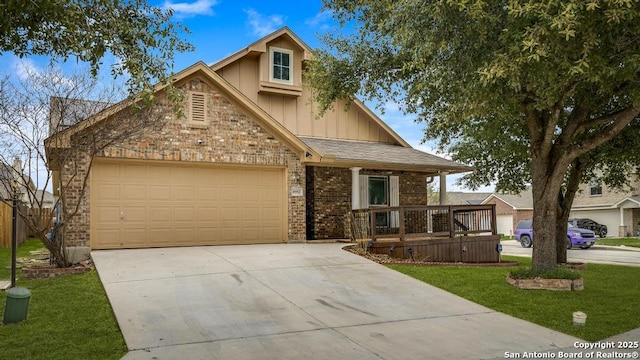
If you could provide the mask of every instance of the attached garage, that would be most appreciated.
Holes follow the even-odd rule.
[[[497,215],[496,219],[497,221],[497,232],[506,236],[512,236],[514,233],[513,215]]]
[[[97,159],[91,169],[90,210],[90,247],[95,249],[234,244],[279,243],[287,241],[287,207],[285,167],[239,166],[148,161]]]
[[[617,236],[620,223],[620,211],[617,207],[613,209],[606,209],[584,210],[572,210],[570,214],[570,218],[588,218],[593,220],[599,223],[607,226],[608,230],[608,236]]]

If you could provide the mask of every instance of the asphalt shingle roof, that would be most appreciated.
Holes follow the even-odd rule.
[[[376,164],[381,166],[388,165],[413,166],[424,167],[430,169],[439,169],[451,172],[464,172],[471,171],[472,168],[452,161],[411,148],[383,143],[343,140],[321,138],[299,137],[303,142],[325,156],[335,156],[335,160]]]

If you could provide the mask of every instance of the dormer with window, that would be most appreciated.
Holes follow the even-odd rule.
[[[260,93],[281,95],[298,97],[302,95],[302,78],[303,50],[298,47],[295,43],[284,38],[280,38],[266,45],[267,51],[260,57],[261,65],[260,63],[261,72],[259,88]]]
[[[292,76],[294,71],[293,56],[293,51],[274,47],[270,47],[270,82],[282,83],[290,85],[293,85],[293,78]]]

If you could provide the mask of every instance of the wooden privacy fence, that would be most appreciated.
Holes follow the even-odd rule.
[[[500,238],[497,234],[496,225],[495,205],[454,205],[450,206],[413,206],[385,207],[353,210],[351,229],[353,239],[368,240],[366,246],[372,253],[385,254],[399,258],[411,258],[430,261],[451,262],[498,262],[500,258],[497,250]]]
[[[12,222],[12,205],[10,203],[4,202],[0,202],[0,248],[10,248],[12,241],[12,231],[13,227]],[[19,205],[19,214],[25,214],[32,221],[36,222],[40,228],[48,229],[52,227],[52,221],[51,217],[52,209],[33,209],[27,208],[23,203]],[[26,241],[26,239],[35,235],[27,225],[26,221],[22,216],[18,215],[17,224],[17,244],[20,245]]]

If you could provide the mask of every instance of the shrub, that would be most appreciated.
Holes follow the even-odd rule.
[[[531,279],[535,278],[556,279],[568,279],[573,280],[581,278],[582,276],[579,272],[563,267],[559,267],[553,270],[537,271],[530,268],[519,268],[510,272],[510,277],[516,279]]]

